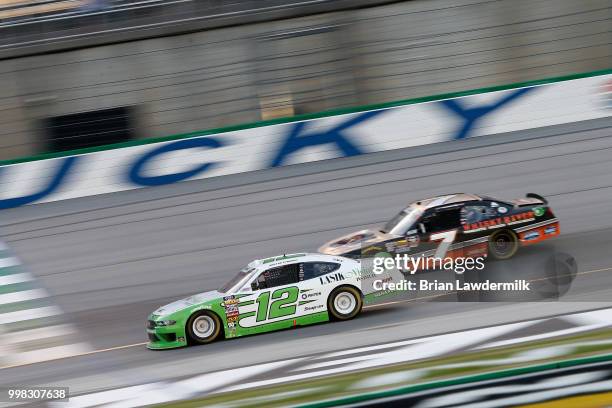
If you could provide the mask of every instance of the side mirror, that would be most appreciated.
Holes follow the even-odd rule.
[[[259,286],[258,287],[258,283],[259,282],[255,281],[251,283],[251,289],[254,291],[258,290]]]
[[[418,223],[418,227],[420,232],[423,234],[427,233],[426,232],[426,229],[424,224],[422,223]]]

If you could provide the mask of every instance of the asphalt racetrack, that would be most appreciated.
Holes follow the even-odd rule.
[[[212,179],[7,210],[0,215],[0,234],[31,272],[36,275],[96,353],[0,370],[0,384],[64,383],[77,393],[181,377],[279,359],[492,325],[612,306],[612,118],[594,121],[361,156]],[[402,302],[369,309],[354,321],[314,326],[214,343],[206,346],[159,352],[146,350],[145,318],[156,307],[187,295],[217,288],[253,259],[285,253],[315,250],[321,243],[345,233],[384,222],[411,200],[453,192],[472,192],[507,198],[522,197],[530,191],[547,197],[561,222],[561,236],[555,240],[557,248],[576,257],[579,273],[567,295],[558,302],[512,303]]]

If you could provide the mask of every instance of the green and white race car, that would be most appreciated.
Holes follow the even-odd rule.
[[[194,295],[159,308],[148,317],[147,332],[150,341],[146,347],[153,349],[162,349],[179,347],[191,344],[205,344],[222,337],[230,338],[334,320],[349,320],[361,312],[365,296],[372,293],[363,293],[364,280],[360,261],[338,256],[302,253],[285,255],[253,261],[222,287],[217,290]]]

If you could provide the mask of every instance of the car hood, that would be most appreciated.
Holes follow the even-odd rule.
[[[384,241],[390,239],[397,237],[377,230],[364,229],[359,231],[348,234],[330,241],[326,243],[318,249],[318,252],[331,255],[339,255],[360,249],[361,246],[368,245]]]
[[[224,294],[216,290],[193,295],[188,297],[171,303],[160,307],[152,314],[156,315],[163,316],[171,314],[195,305],[197,305],[223,296]]]

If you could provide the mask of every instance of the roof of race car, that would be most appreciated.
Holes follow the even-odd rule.
[[[320,260],[322,259],[331,260],[333,257],[335,261],[341,262],[347,258],[337,257],[339,256],[317,253],[296,253],[292,254],[285,254],[273,257],[255,260],[248,264],[248,267],[255,268],[272,265],[277,266],[283,264],[294,262],[300,257],[302,261],[307,260]]]
[[[475,200],[480,200],[483,198],[474,194],[460,193],[453,194],[433,197],[431,198],[420,200],[410,204],[409,206],[415,205],[420,207],[423,209],[427,209],[443,205]]]

